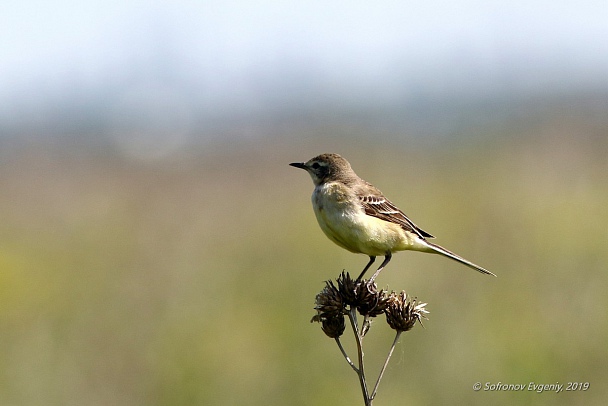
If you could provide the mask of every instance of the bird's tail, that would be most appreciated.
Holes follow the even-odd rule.
[[[481,273],[496,276],[496,275],[489,271],[471,262],[448,250],[436,244],[431,243],[427,241],[424,241],[430,250],[428,251],[435,253],[448,257],[461,263]]]

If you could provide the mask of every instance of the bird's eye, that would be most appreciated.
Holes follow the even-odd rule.
[[[315,162],[310,166],[314,169],[318,169],[320,166],[321,165],[317,162]]]

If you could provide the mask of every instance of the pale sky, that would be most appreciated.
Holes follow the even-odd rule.
[[[162,87],[162,97],[179,100],[184,86],[210,108],[246,108],[267,103],[282,103],[302,95],[334,103],[344,99],[388,102],[409,93],[437,94],[466,91],[483,93],[515,88],[544,90],[553,88],[608,87],[608,1],[601,0],[419,1],[356,1],[352,0],[320,1],[231,1],[223,0],[189,1],[132,0],[108,1],[23,0],[1,2],[0,10],[0,118],[19,106],[52,101],[74,88],[81,92],[101,92],[110,86],[126,87],[120,99],[127,99],[144,88]]]

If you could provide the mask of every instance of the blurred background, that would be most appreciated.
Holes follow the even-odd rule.
[[[499,278],[487,277],[439,256],[398,253],[377,281],[382,288],[406,292],[428,303],[430,321],[401,337],[374,404],[600,405],[608,398],[608,181],[608,5],[604,0],[487,2],[347,1],[322,2],[226,1],[25,1],[0,4],[0,405],[361,405],[359,383],[332,341],[311,320],[316,292],[344,269],[356,275],[368,260],[335,247],[318,229],[309,200],[313,187],[308,175],[286,165],[325,152],[337,152],[349,159],[360,176],[376,185],[424,229],[439,237],[436,242],[493,271]],[[474,382],[512,384],[590,382],[586,392],[553,393],[472,391]],[[365,339],[369,379],[378,372],[394,335],[380,316]]]

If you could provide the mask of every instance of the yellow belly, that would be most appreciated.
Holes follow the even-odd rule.
[[[355,253],[361,253],[371,256],[383,256],[390,252],[405,250],[423,250],[424,244],[417,236],[407,232],[397,224],[388,222],[366,214],[360,204],[357,197],[350,195],[346,187],[337,183],[333,183],[317,187],[312,197],[316,218],[321,228],[328,238],[341,247]]]

